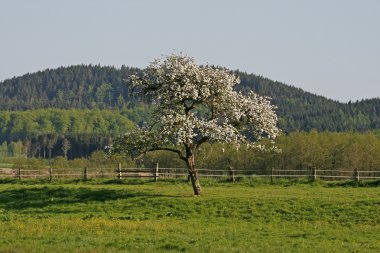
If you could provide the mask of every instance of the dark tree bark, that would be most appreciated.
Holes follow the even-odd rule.
[[[187,147],[186,150],[186,162],[188,169],[188,171],[192,185],[195,197],[196,196],[200,196],[202,191],[198,175],[198,173],[195,167],[195,157],[193,148],[189,147]]]

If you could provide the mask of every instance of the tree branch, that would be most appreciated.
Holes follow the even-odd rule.
[[[197,148],[202,144],[208,141],[209,139],[209,137],[207,136],[205,136],[203,137],[196,142],[196,148]]]
[[[155,148],[150,148],[146,150],[141,152],[140,154],[133,158],[133,160],[138,160],[142,158],[144,156],[149,152],[162,150],[165,151],[170,151],[175,153],[178,154],[179,158],[184,161],[186,161],[186,157],[184,156],[183,155],[181,151],[173,148],[159,147],[153,147]]]

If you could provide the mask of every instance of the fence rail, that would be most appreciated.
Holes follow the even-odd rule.
[[[35,169],[25,169],[21,168],[13,169],[0,169],[0,178],[15,178],[20,179],[45,178],[50,180],[57,179],[82,179],[86,180],[92,178],[116,178],[120,179],[127,178],[151,178],[156,181],[160,179],[173,178],[188,178],[188,173],[186,168],[161,168],[157,165],[152,168],[122,168],[120,163],[116,168],[96,168],[70,169],[63,168]],[[367,170],[360,171],[358,170],[349,170],[345,169],[329,170],[315,169],[317,168],[299,170],[293,169],[286,170],[280,169],[252,170],[254,169],[210,169],[201,168],[197,171],[201,178],[222,178],[232,182],[236,179],[245,178],[269,178],[272,180],[280,178],[292,179],[301,178],[307,178],[311,180],[317,180],[317,179],[330,181],[351,179],[356,181],[363,180],[373,180],[380,179],[380,170],[371,171]]]

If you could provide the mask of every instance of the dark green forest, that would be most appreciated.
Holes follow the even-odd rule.
[[[130,96],[128,81],[129,76],[133,73],[140,73],[139,69],[122,66],[121,68],[95,65],[77,65],[79,66],[64,67],[37,72],[6,80],[0,83],[0,110],[5,111],[28,110],[47,108],[70,109],[132,109],[139,104],[138,98]],[[287,133],[295,131],[309,131],[313,129],[320,131],[355,131],[362,132],[380,127],[380,99],[372,99],[346,103],[342,103],[320,96],[306,92],[301,89],[268,79],[261,76],[235,71],[236,75],[240,76],[241,82],[236,88],[244,92],[252,90],[261,95],[272,97],[272,103],[276,105],[280,128]]]
[[[134,98],[129,96],[127,80],[132,73],[140,72],[138,69],[121,66],[120,70],[113,67],[105,67],[97,65],[93,66],[77,65],[79,66],[61,67],[57,69],[49,69],[6,80],[0,83],[0,110],[29,110],[45,108],[72,109],[72,108],[81,109],[107,109],[124,108],[125,106],[135,104]]]
[[[103,149],[114,137],[131,129],[136,124],[141,124],[147,117],[149,111],[147,106],[142,102],[142,98],[132,96],[128,81],[130,74],[139,74],[142,70],[123,66],[119,68],[95,65],[78,65],[41,71],[6,80],[0,83],[0,144],[4,153],[15,156],[48,158],[58,156],[63,156],[70,159],[90,156],[94,151]],[[286,134],[302,131],[309,132],[313,130],[320,132],[367,132],[380,128],[380,99],[371,99],[346,103],[342,103],[320,96],[306,92],[301,89],[257,75],[236,71],[234,73],[240,77],[241,82],[236,88],[244,93],[252,90],[261,95],[271,97],[272,103],[276,105],[279,118],[279,126]]]

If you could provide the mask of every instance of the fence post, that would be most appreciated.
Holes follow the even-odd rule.
[[[272,166],[271,170],[271,174],[270,179],[271,183],[273,183],[273,176],[274,170]]]
[[[360,177],[358,169],[355,169],[354,173],[356,181],[359,182],[360,181]]]
[[[313,167],[313,181],[316,181],[317,179],[317,171],[316,167]]]
[[[89,180],[88,179],[88,170],[87,165],[85,168],[84,166],[83,176],[85,181]]]
[[[49,171],[49,181],[52,181],[53,176],[52,173],[53,175],[53,170],[50,166]]]
[[[121,164],[119,161],[118,166],[118,172],[117,170],[118,174],[118,179],[121,179],[122,177]]]
[[[229,168],[230,168],[230,182],[235,182],[235,176],[234,169],[231,165]]]
[[[158,173],[159,167],[158,163],[156,163],[156,167],[155,167],[154,171],[153,175],[154,173],[154,181],[157,182],[158,180],[159,174]]]
[[[21,172],[21,168],[18,168],[18,170],[17,175],[19,180],[21,180],[22,177]]]

